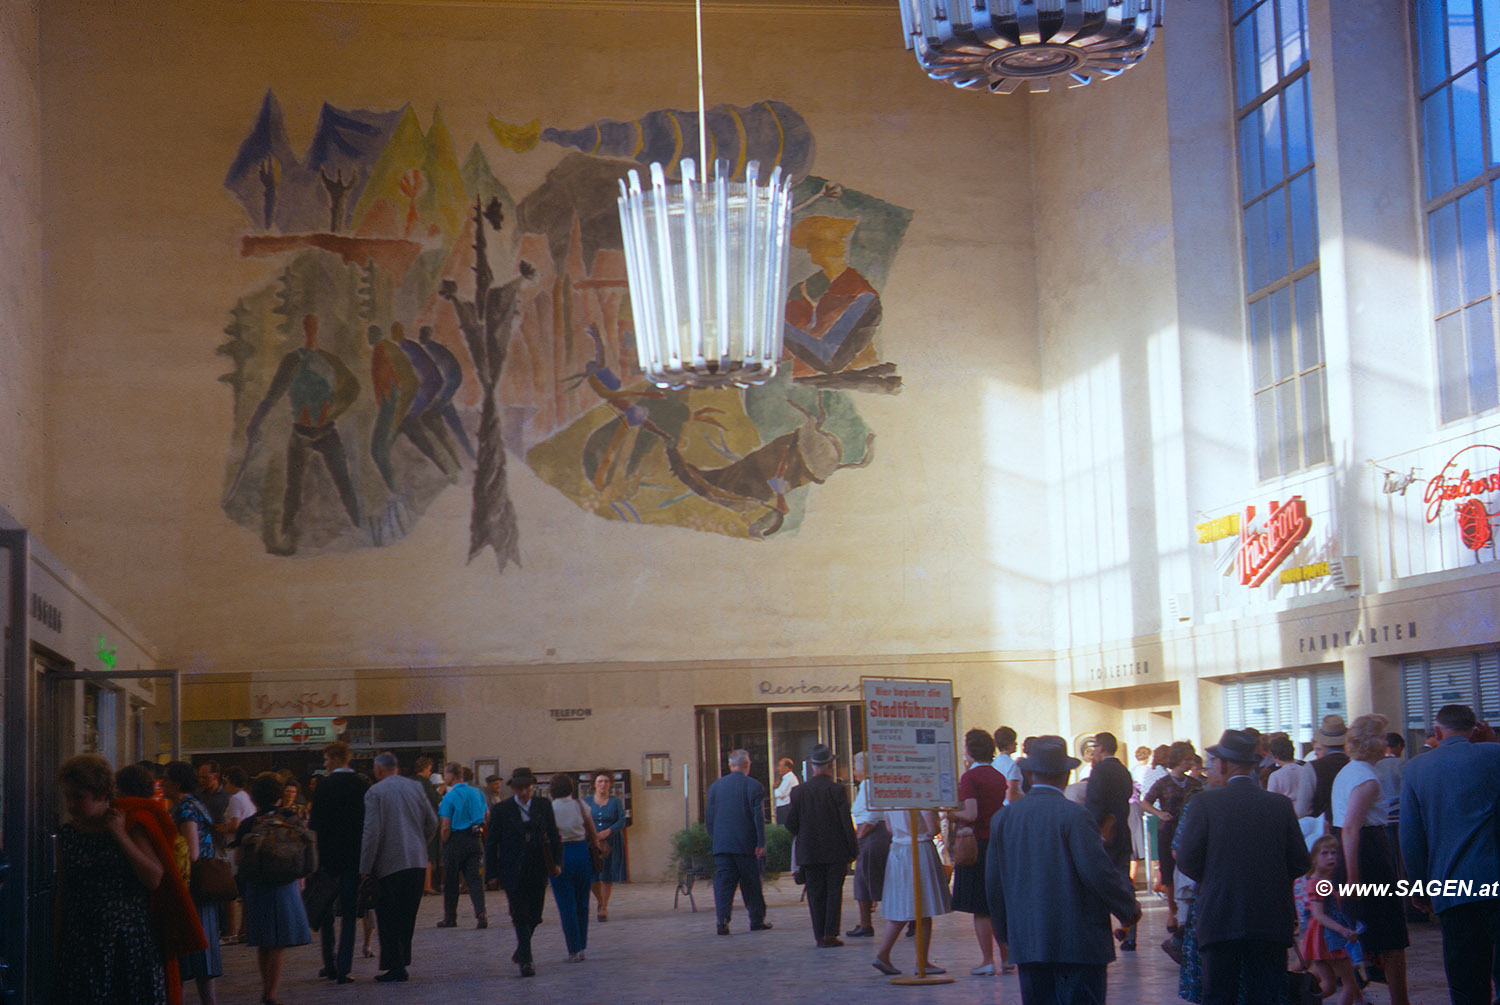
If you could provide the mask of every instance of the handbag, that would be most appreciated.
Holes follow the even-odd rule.
[[[332,911],[339,892],[339,884],[332,874],[319,869],[307,877],[302,892],[302,899],[309,925],[315,931],[320,929],[323,924],[331,920]]]
[[[233,872],[228,862],[217,858],[201,858],[191,863],[189,889],[196,900],[204,902],[229,902],[238,899],[239,893]]]
[[[953,865],[957,867],[967,867],[977,865],[979,857],[977,836],[971,827],[958,827],[953,831],[949,854]]]
[[[1308,965],[1299,948],[1294,944],[1293,949],[1301,970],[1287,972],[1287,1001],[1292,1005],[1321,1005],[1324,1000],[1320,982],[1315,974],[1308,969]]]
[[[575,797],[584,820],[586,829],[586,843],[589,855],[591,870],[594,875],[603,872],[605,853],[601,851],[597,835],[592,822],[592,815],[582,801]]]

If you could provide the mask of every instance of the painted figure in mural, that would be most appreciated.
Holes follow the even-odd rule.
[[[398,428],[418,449],[451,478],[455,477],[460,465],[456,449],[448,439],[440,418],[433,413],[433,407],[443,394],[445,382],[443,375],[421,344],[406,337],[404,326],[398,321],[391,325],[392,339],[408,360],[416,379],[416,389],[409,407]],[[431,424],[431,419],[437,419],[435,432]],[[439,442],[434,446],[434,438]]]
[[[592,458],[586,455],[583,459],[594,488],[601,489],[611,479],[614,464],[631,431],[643,427],[670,443],[673,438],[651,421],[649,411],[645,405],[632,399],[665,399],[665,392],[651,388],[633,390],[624,388],[620,377],[606,365],[604,346],[596,325],[590,324],[585,328],[595,347],[595,358],[587,362],[584,371],[565,379],[564,384],[570,388],[583,381],[617,413],[616,428],[602,454]]]
[[[861,273],[849,265],[849,241],[859,221],[842,217],[810,216],[799,220],[791,229],[791,246],[806,251],[819,271],[792,286],[786,307],[784,337],[786,348],[794,360],[794,379],[829,374],[878,363],[872,340],[883,316],[878,292]]]
[[[391,338],[384,338],[378,325],[370,325],[367,338],[372,347],[371,374],[378,409],[376,422],[371,439],[371,454],[388,488],[397,492],[391,452],[397,437],[403,435],[426,457],[452,478],[458,467],[456,457],[445,456],[433,444],[421,419],[442,391],[443,377],[419,344],[406,339],[403,326],[397,321],[391,325]]]
[[[463,382],[462,367],[457,357],[445,346],[434,338],[434,328],[430,325],[419,328],[419,342],[442,378],[442,388],[423,418],[436,435],[442,435],[444,443],[452,451],[451,442],[441,431],[445,425],[458,445],[470,458],[474,458],[474,452],[456,408],[452,403]]]
[[[296,548],[297,526],[309,450],[321,456],[352,524],[358,527],[361,523],[360,506],[350,477],[348,461],[335,422],[359,396],[358,382],[351,370],[333,353],[317,348],[318,318],[310,313],[303,318],[305,345],[284,355],[264,398],[257,406],[246,428],[246,458],[260,439],[261,426],[273,405],[285,394],[289,397],[293,424],[287,447],[285,488],[281,524],[282,542],[274,549],[268,541],[268,550],[294,552]]]
[[[371,347],[371,379],[378,411],[371,439],[371,454],[388,488],[396,492],[395,477],[390,455],[399,427],[416,395],[417,379],[408,359],[392,340],[386,338],[380,327],[372,324],[368,327],[367,338]]]
[[[319,168],[319,174],[330,199],[330,216],[329,231],[337,234],[341,229],[345,211],[345,204],[348,192],[358,178],[358,171],[348,182],[343,179],[342,170],[338,170],[332,178],[325,169]]]
[[[819,391],[816,415],[789,399],[787,404],[804,415],[805,421],[793,431],[779,436],[725,467],[705,469],[686,462],[674,443],[667,444],[668,461],[674,475],[697,495],[719,505],[742,512],[753,512],[762,508],[767,511],[749,527],[750,537],[763,538],[779,531],[789,508],[786,493],[809,483],[821,484],[837,470],[867,466],[873,459],[873,433],[868,436],[862,460],[856,463],[842,463],[843,447],[838,438],[823,428],[827,414]]]

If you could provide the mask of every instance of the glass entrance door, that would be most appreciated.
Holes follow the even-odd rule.
[[[727,771],[727,754],[736,749],[747,749],[751,758],[750,776],[760,781],[767,791],[766,818],[774,820],[775,763],[783,758],[791,760],[799,780],[806,779],[806,763],[815,744],[828,743],[835,751],[836,778],[852,788],[852,755],[863,747],[863,724],[857,703],[839,703],[802,706],[739,706],[699,707],[698,716],[700,783],[700,809],[706,802],[707,788]]]

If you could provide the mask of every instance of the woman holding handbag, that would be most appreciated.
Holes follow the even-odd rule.
[[[599,871],[594,860],[600,853],[591,813],[578,797],[574,781],[567,773],[553,776],[550,785],[553,813],[562,845],[561,871],[552,876],[550,881],[571,962],[583,962],[587,945],[589,896],[593,876]]]
[[[624,831],[627,824],[623,801],[618,797],[611,795],[613,780],[610,771],[601,769],[594,773],[592,781],[593,791],[591,797],[585,801],[598,836],[603,860],[593,879],[593,892],[597,902],[597,921],[608,922],[608,909],[614,883],[629,881],[625,852]]]
[[[197,796],[198,776],[192,766],[181,760],[167,763],[162,783],[162,791],[169,804],[171,817],[187,843],[190,862],[214,858],[212,818]],[[219,903],[196,894],[193,899],[208,944],[203,951],[179,956],[179,966],[182,980],[194,979],[201,1005],[216,1005],[216,995],[212,981],[223,974],[219,938]]]
[[[955,826],[951,852],[953,863],[952,909],[973,915],[973,927],[982,955],[981,964],[970,971],[974,976],[995,976],[994,950],[996,943],[987,900],[984,870],[992,816],[1004,806],[1008,787],[1007,780],[992,764],[996,751],[993,736],[985,730],[971,729],[965,735],[965,761],[968,768],[960,778],[959,793],[962,809],[948,816]],[[1015,968],[1006,961],[1005,948],[1001,945],[1003,972],[1010,972]]]

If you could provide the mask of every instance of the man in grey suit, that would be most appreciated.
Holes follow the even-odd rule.
[[[1064,796],[1071,771],[1082,762],[1068,755],[1066,740],[1056,735],[1031,739],[1027,755],[1016,763],[1031,786],[1027,797],[998,810],[991,820],[985,875],[987,895],[996,940],[1009,946],[1011,959],[1018,964],[1021,995],[1024,1005],[1103,1005],[1106,999],[1106,966],[1116,958],[1110,923],[1111,913],[1130,926],[1142,915],[1132,887],[1111,861],[1090,811]]]
[[[1194,795],[1182,815],[1175,840],[1177,871],[1198,882],[1196,932],[1202,960],[1203,1005],[1276,1005],[1286,982],[1286,950],[1292,943],[1295,914],[1292,884],[1307,872],[1311,861],[1292,803],[1283,796],[1261,789],[1255,776],[1260,760],[1256,739],[1245,730],[1226,730],[1218,744],[1207,748],[1210,785],[1222,777],[1223,784]]]
[[[1500,884],[1500,850],[1497,846],[1497,807],[1500,803],[1500,744],[1470,742],[1477,723],[1471,707],[1447,704],[1437,711],[1435,732],[1440,743],[1426,755],[1408,762],[1403,774],[1400,831],[1402,851],[1410,880],[1423,882],[1457,880],[1473,884],[1455,896],[1432,896],[1441,926],[1445,969],[1453,1005],[1488,1005],[1500,983],[1492,980],[1500,964],[1500,898],[1481,896],[1482,886]]]
[[[749,775],[750,757],[746,750],[736,749],[728,755],[729,772],[711,785],[708,792],[705,819],[715,859],[714,891],[719,935],[728,935],[735,888],[739,887],[750,918],[750,931],[769,930],[773,926],[765,921],[766,907],[762,891],[760,871],[765,855],[765,788]]]
[[[360,855],[360,875],[378,881],[377,905],[381,973],[374,978],[379,982],[405,982],[408,978],[412,942],[425,874],[428,844],[438,832],[437,816],[420,782],[400,775],[397,759],[388,751],[375,756],[373,770],[376,781],[364,795],[365,816]]]

